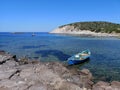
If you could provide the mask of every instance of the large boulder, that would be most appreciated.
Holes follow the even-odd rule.
[[[116,81],[112,81],[111,83],[111,87],[115,90],[120,90],[120,82]]]
[[[91,89],[93,84],[94,84],[92,81],[93,77],[91,72],[87,69],[82,69],[79,74],[80,74],[80,81],[82,82],[82,86],[86,87],[87,88]]]
[[[101,81],[97,82],[94,86],[93,84],[93,89],[91,90],[111,90],[110,84],[106,82]]]

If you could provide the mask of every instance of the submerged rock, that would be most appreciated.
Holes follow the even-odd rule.
[[[6,52],[4,50],[0,50],[0,55],[4,55]]]

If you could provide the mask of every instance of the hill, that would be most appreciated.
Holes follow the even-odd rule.
[[[113,34],[120,33],[120,24],[113,23],[109,22],[97,21],[93,21],[95,22],[78,22],[64,25],[60,26],[56,29],[51,32],[52,33],[71,33],[72,35],[72,32],[75,32],[80,34],[80,32],[85,31],[90,31],[86,33],[92,32],[97,33],[104,33],[111,34],[115,33]],[[84,34],[87,32],[83,33]]]

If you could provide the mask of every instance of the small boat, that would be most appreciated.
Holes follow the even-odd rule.
[[[68,61],[68,65],[73,65],[82,63],[88,60],[91,54],[90,50],[85,50],[80,53],[76,54],[69,58],[68,57],[67,63]]]
[[[32,33],[32,36],[35,36],[35,33]]]

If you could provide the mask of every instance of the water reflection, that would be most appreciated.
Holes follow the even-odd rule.
[[[41,54],[41,57],[49,57],[47,56],[52,55],[56,57],[60,60],[63,61],[67,60],[70,56],[71,55],[68,55],[62,52],[63,51],[55,50],[41,50],[34,52],[37,54]]]
[[[30,49],[35,48],[39,48],[47,46],[48,45],[40,45],[36,46],[23,46],[22,49]]]
[[[0,47],[4,47],[6,45],[0,45]]]

